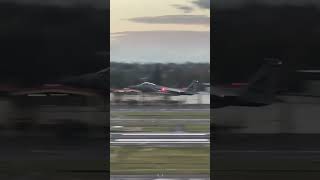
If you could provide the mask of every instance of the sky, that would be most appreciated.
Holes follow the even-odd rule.
[[[110,50],[111,61],[116,62],[141,63],[151,63],[172,62],[176,63],[193,62],[210,62],[210,0],[120,0],[110,0],[110,8],[111,52]]]

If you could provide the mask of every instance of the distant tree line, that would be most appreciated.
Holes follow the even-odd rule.
[[[201,82],[210,82],[210,63],[194,63],[176,64],[172,63],[164,64],[136,64],[120,63],[112,62],[110,68],[111,66],[110,75],[110,84],[111,88],[122,88],[137,84],[146,81],[154,83],[161,85],[180,88],[188,86],[193,80],[198,80]]]

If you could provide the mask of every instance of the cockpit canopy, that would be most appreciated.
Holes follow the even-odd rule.
[[[156,86],[156,84],[148,82],[144,82],[141,84],[139,85],[146,86],[144,85],[151,86]]]

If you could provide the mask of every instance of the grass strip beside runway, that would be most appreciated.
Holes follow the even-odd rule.
[[[110,162],[111,170],[111,174],[176,174],[209,174],[210,168],[210,147],[151,147],[111,147],[111,164]]]

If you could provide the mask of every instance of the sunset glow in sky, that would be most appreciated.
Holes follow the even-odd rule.
[[[209,0],[110,0],[111,44],[111,61],[124,62],[184,62],[188,61],[195,62],[209,62],[210,40],[210,5]]]
[[[210,26],[200,25],[193,25],[169,24],[150,24],[136,23],[128,20],[128,19],[142,17],[149,17],[171,15],[199,15],[210,16],[210,10],[200,8],[193,4],[191,0],[110,0],[111,18],[111,33],[117,32],[130,31],[138,31],[161,30],[179,30],[202,31],[208,31]],[[189,6],[192,8],[194,8],[192,12],[186,13],[182,10],[177,8],[177,5],[185,6]]]

